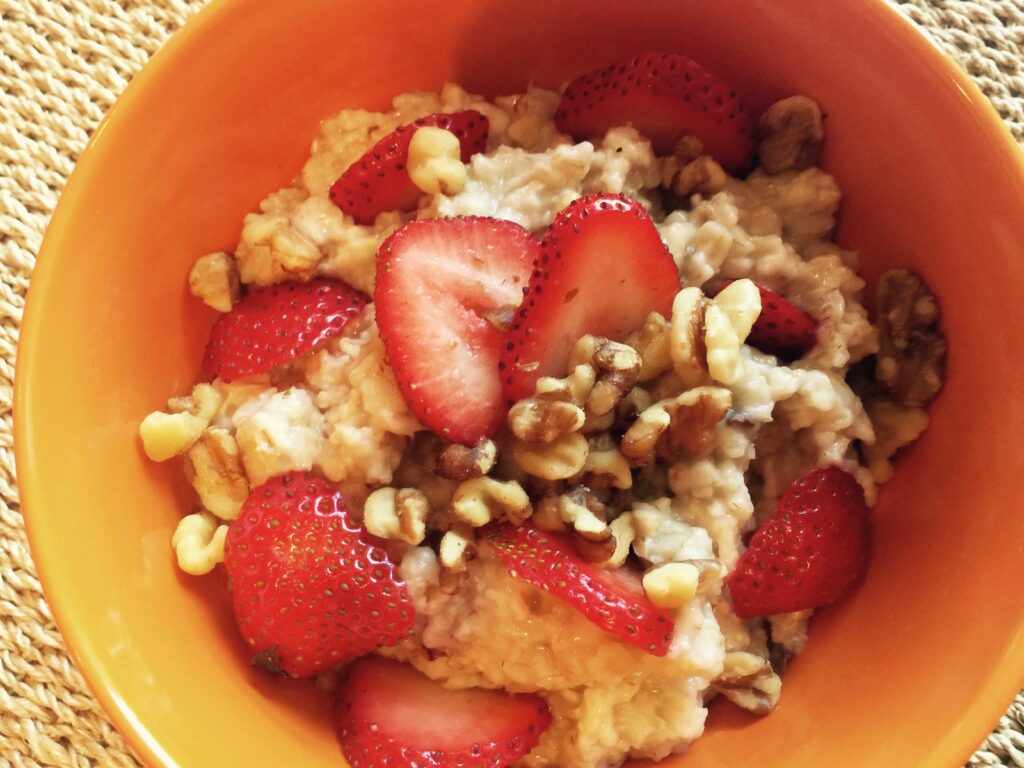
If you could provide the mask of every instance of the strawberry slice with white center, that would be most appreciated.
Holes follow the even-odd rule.
[[[468,162],[471,155],[484,151],[489,131],[489,122],[486,116],[474,110],[465,110],[457,113],[429,115],[397,129],[376,144],[342,174],[330,189],[330,198],[342,211],[352,216],[358,224],[371,225],[380,213],[394,210],[409,211],[414,209],[423,193],[413,182],[407,170],[408,150],[412,137],[420,127],[431,126],[442,128],[452,133],[460,140],[461,162]]]
[[[449,441],[470,445],[496,432],[507,413],[497,368],[507,325],[521,300],[533,266],[540,253],[540,244],[522,227],[509,221],[479,217],[416,220],[399,229],[384,242],[378,255],[375,297],[377,321],[388,358],[405,399],[422,424]]]
[[[544,699],[533,695],[512,695],[502,691],[478,689],[452,690],[405,664],[377,657],[366,657],[354,663],[339,693],[336,714],[336,729],[346,757],[352,768],[465,768],[509,766],[534,748],[552,720]]]
[[[695,61],[678,54],[650,52],[616,63],[581,76],[569,82],[555,115],[558,128],[578,139],[600,138],[611,128],[629,123],[650,140],[658,154],[667,154],[684,134],[691,133],[701,140],[706,152],[732,173],[741,173],[749,168],[753,154],[754,123],[748,110],[733,89]]]
[[[528,523],[518,528],[503,523],[486,529],[485,538],[514,577],[522,579],[570,604],[601,629],[652,655],[663,656],[668,653],[674,633],[674,621],[671,613],[654,605],[645,595],[640,575],[629,568],[603,569],[582,560],[564,535],[541,530]]]
[[[509,335],[501,359],[501,372],[507,398],[514,402],[531,395],[538,377],[564,375],[570,349],[581,336],[590,333],[619,341],[642,324],[653,310],[669,317],[674,296],[679,289],[678,270],[649,215],[639,202],[618,195],[597,194],[580,197],[557,215],[542,243],[542,252]]]
[[[290,281],[251,290],[226,314],[220,316],[211,331],[203,362],[206,375],[228,382],[241,378],[266,373],[313,350],[341,332],[349,322],[359,314],[367,303],[367,297],[344,282],[323,278],[306,282]]]

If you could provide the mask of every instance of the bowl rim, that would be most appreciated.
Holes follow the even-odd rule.
[[[215,26],[239,0],[211,0],[176,31],[136,74],[91,135],[66,184],[45,233],[32,274],[16,354],[13,409],[15,466],[26,468],[35,467],[31,396],[36,358],[40,356],[47,288],[57,276],[55,245],[74,214],[81,192],[95,172],[90,160],[108,145],[106,126],[136,109],[136,94],[143,92],[149,82],[173,67],[189,41]],[[42,483],[38,475],[18,472],[17,487],[31,554],[46,600],[69,653],[92,692],[130,747],[148,765],[161,768],[176,768],[178,763],[166,752],[111,684],[109,675],[86,632],[74,621],[75,607],[66,603],[51,576],[51,555],[38,544],[42,535],[38,516],[33,514]],[[992,150],[1003,158],[1008,171],[1024,179],[1024,154],[1001,116],[967,73],[942,48],[899,9],[885,0],[863,0],[863,12],[888,25],[902,41],[928,60],[965,99],[968,107],[984,120],[998,141]],[[1024,620],[1013,644],[985,679],[979,695],[945,739],[951,754],[960,755],[963,763],[992,729],[1024,683]]]

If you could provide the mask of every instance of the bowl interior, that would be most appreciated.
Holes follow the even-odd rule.
[[[1016,298],[1024,279],[1024,172],[1015,148],[982,97],[912,29],[878,0],[790,0],[784,4],[746,0],[649,0],[643,3],[524,0],[459,0],[427,6],[411,2],[341,3],[334,0],[220,0],[201,14],[134,82],[83,158],[49,232],[31,290],[18,370],[17,458],[33,551],[58,622],[92,686],[145,761],[155,765],[337,765],[342,761],[328,723],[328,701],[309,684],[272,680],[248,670],[233,626],[221,575],[200,579],[178,576],[168,542],[175,523],[193,501],[177,466],[147,463],[136,438],[140,417],[195,380],[211,315],[187,295],[186,272],[197,254],[235,246],[242,216],[299,170],[319,120],[344,107],[385,108],[392,94],[454,81],[491,95],[520,90],[531,80],[551,85],[596,65],[648,48],[681,51],[707,64],[758,106],[797,91],[818,98],[828,113],[825,163],[846,194],[839,237],[860,252],[869,279],[888,265],[907,265],[922,272],[941,298],[951,347],[947,389],[932,411],[933,427],[905,459],[874,513],[876,551],[867,581],[852,601],[815,619],[808,648],[787,673],[782,705],[763,721],[715,707],[710,732],[679,764],[690,766],[959,766],[1022,682],[1024,517],[1015,512],[1022,494],[1024,335]]]

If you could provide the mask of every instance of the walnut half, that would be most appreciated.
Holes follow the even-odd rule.
[[[768,174],[775,174],[789,169],[801,170],[811,167],[817,163],[824,135],[821,112],[817,103],[805,96],[799,95],[783,99],[771,105],[761,116],[758,126],[758,154],[761,165]]]
[[[726,654],[722,674],[713,684],[714,689],[739,706],[755,714],[764,715],[772,711],[777,704],[781,691],[781,681],[768,660],[747,652],[731,652]]]

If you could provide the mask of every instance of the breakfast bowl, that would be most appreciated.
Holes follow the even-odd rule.
[[[757,720],[723,703],[713,704],[704,737],[664,765],[910,765],[945,768],[962,765],[1024,681],[1024,594],[1016,587],[1024,570],[1024,519],[1012,512],[1024,486],[1016,467],[1024,454],[1021,325],[1015,294],[1024,277],[1024,162],[997,115],[965,76],[890,7],[874,0],[835,0],[824,13],[818,0],[615,3],[459,1],[425,9],[409,2],[363,5],[317,0],[219,0],[198,14],[137,76],[86,149],[54,216],[32,282],[18,357],[15,449],[31,547],[53,613],[74,658],[112,719],[145,763],[156,766],[344,764],[330,720],[331,695],[309,683],[272,677],[250,667],[222,577],[187,578],[177,571],[169,541],[181,515],[195,500],[178,467],[148,463],[137,436],[140,419],[200,377],[201,353],[215,316],[187,293],[189,269],[198,255],[234,247],[243,216],[299,173],[320,121],[344,108],[384,109],[395,94],[453,83],[488,96],[522,92],[530,82],[554,88],[583,71],[647,50],[679,52],[700,61],[743,94],[755,114],[781,97],[805,93],[821,105],[828,129],[821,162],[843,191],[837,241],[860,253],[861,272],[870,285],[889,266],[907,266],[922,275],[938,297],[950,350],[943,393],[930,409],[930,431],[904,455],[872,512],[873,553],[864,583],[849,599],[815,617],[806,650],[786,670],[784,698],[770,716]]]

